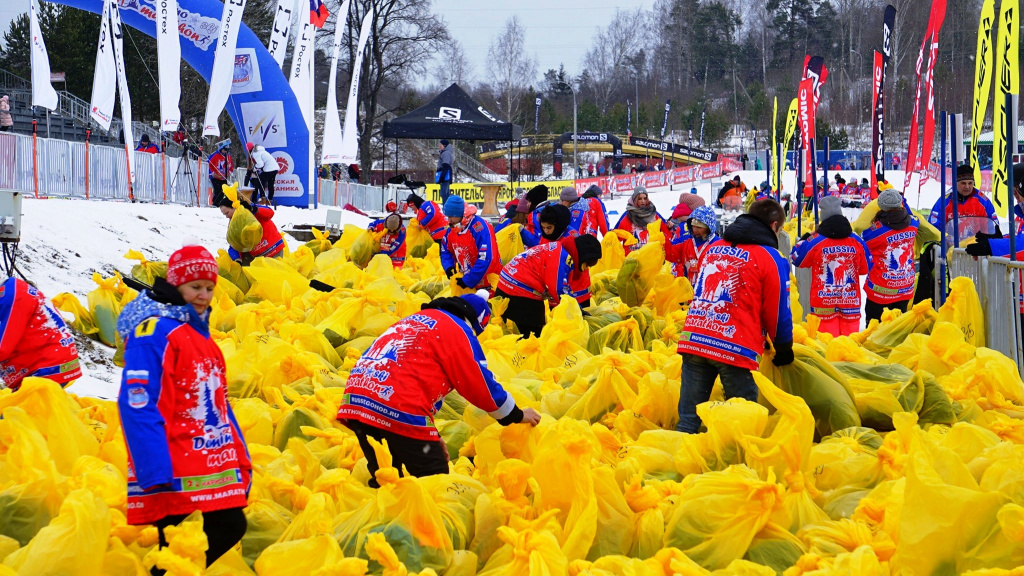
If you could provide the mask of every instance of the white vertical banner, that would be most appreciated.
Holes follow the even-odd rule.
[[[31,36],[30,61],[32,84],[32,106],[39,106],[52,110],[56,109],[58,105],[58,96],[50,81],[51,71],[47,50],[42,36],[38,18],[39,5],[37,0],[30,0],[30,32]]]
[[[321,165],[337,163],[341,160],[342,136],[340,119],[337,98],[337,63],[347,21],[347,17],[350,0],[344,0],[339,10],[336,25],[330,71],[323,137],[321,147],[322,156]]]
[[[110,4],[104,0],[95,67],[94,80],[90,105],[90,115],[95,122],[106,131],[109,130],[113,114],[117,80],[117,73],[114,59],[110,28]]]
[[[225,0],[224,5],[211,77],[210,82],[210,90],[205,115],[203,136],[220,136],[218,117],[224,109],[232,89],[236,50],[238,33],[242,22],[242,16],[247,0]]]
[[[299,16],[299,26],[298,35],[292,57],[292,64],[289,82],[303,116],[311,133],[313,132],[313,117],[312,102],[313,86],[310,63],[312,58],[313,40],[316,28],[312,24],[310,20],[310,11],[301,9]]]
[[[159,95],[160,99],[161,131],[172,132],[176,130],[180,121],[180,113],[179,104],[181,89],[180,73],[181,59],[180,37],[178,27],[177,0],[161,0],[156,2],[157,16],[156,26],[158,57]]]
[[[294,14],[299,0],[278,0],[273,25],[267,47],[272,56],[280,68],[283,68],[283,64],[285,59]]]
[[[126,75],[126,70],[123,55],[123,28],[118,9],[117,0],[107,0],[109,5],[111,33],[113,41],[113,50],[117,74],[119,98],[125,143],[127,154],[129,184],[134,183],[135,177],[134,167],[135,163],[134,152],[135,142],[132,127],[132,110]]]
[[[358,97],[360,76],[365,48],[373,22],[373,11],[365,15],[362,23],[353,70],[342,138],[341,159],[343,163],[355,163],[358,154],[357,131]]]

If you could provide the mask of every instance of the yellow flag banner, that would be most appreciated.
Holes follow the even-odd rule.
[[[480,204],[484,202],[484,195],[483,190],[473,183],[452,183],[449,188],[450,193],[461,196],[467,203]],[[557,199],[562,188],[575,185],[573,180],[556,180],[554,181],[532,182],[515,182],[516,187],[528,190],[538,184],[545,184],[549,190],[549,199]],[[497,182],[503,187],[498,191],[497,202],[502,206],[516,197],[515,191],[509,182]],[[427,184],[425,198],[440,204],[440,184]]]
[[[993,184],[992,193],[998,216],[1009,219],[1008,209],[1009,205],[1007,183],[1010,166],[1007,160],[1008,144],[1006,130],[1006,119],[1009,112],[1006,107],[1006,94],[1018,94],[1020,89],[1018,48],[1019,42],[1019,0],[1001,0],[996,49],[996,84],[993,123]],[[1012,145],[1016,148],[1016,134],[1011,134]]]
[[[994,0],[984,0],[979,22],[974,85],[974,95],[970,153],[970,162],[974,169],[974,182],[981,183],[981,168],[978,158],[978,141],[982,131],[991,90],[993,66],[992,33],[994,21]]]
[[[773,100],[773,105],[771,147],[771,153],[774,157],[778,155],[777,137],[778,107],[778,99],[776,95]],[[773,166],[772,190],[777,192],[779,189],[779,181],[780,167],[782,164],[782,158],[776,157]]]
[[[794,98],[791,102],[787,114],[786,129],[785,133],[784,148],[785,150],[789,150],[797,124],[798,116],[798,99]]]

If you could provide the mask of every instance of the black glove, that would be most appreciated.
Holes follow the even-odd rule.
[[[803,241],[804,241],[808,240],[811,236],[811,233],[808,232],[803,234],[800,239]]]
[[[966,246],[965,250],[967,254],[974,256],[992,256],[992,250],[989,241],[989,235],[981,234],[976,235],[976,243]]]
[[[1002,239],[1003,237],[997,225],[996,232],[991,234],[987,233],[980,232],[975,235],[975,238],[980,241],[983,238],[987,240],[996,239]]]
[[[773,365],[781,367],[791,364],[794,360],[793,343],[791,342],[775,343],[776,354],[772,360]]]
[[[463,277],[462,279],[461,277],[456,280],[456,284],[460,287],[464,289],[469,289],[469,286],[465,283]]]
[[[453,276],[454,276],[456,272],[456,268],[454,267],[450,267],[445,270],[445,274],[449,279]]]
[[[998,222],[995,226],[995,234],[997,238],[1002,238],[1003,236],[999,225]]]

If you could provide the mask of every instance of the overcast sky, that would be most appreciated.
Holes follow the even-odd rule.
[[[493,37],[501,33],[506,20],[517,14],[526,29],[526,45],[528,52],[538,60],[538,78],[548,69],[556,69],[563,63],[570,75],[577,75],[582,69],[581,62],[599,28],[605,28],[617,9],[630,10],[639,7],[650,8],[654,0],[513,0],[498,3],[487,0],[433,0],[434,11],[445,19],[453,36],[461,42],[473,68],[473,79],[477,82],[487,80],[486,67],[487,51]]]
[[[526,44],[528,52],[538,60],[538,77],[542,76],[544,71],[564,64],[569,74],[576,75],[581,71],[581,62],[595,32],[606,25],[618,9],[627,10],[639,7],[650,8],[654,0],[521,0],[507,0],[499,5],[491,0],[433,0],[434,11],[443,16],[453,36],[461,42],[473,68],[473,79],[477,82],[487,80],[486,67],[487,51],[493,37],[501,32],[507,19],[517,14],[526,28]],[[0,34],[8,29],[10,22],[15,16],[28,10],[29,0],[0,0]]]

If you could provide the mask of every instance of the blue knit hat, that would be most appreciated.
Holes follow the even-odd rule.
[[[464,216],[465,208],[465,202],[462,197],[453,194],[446,200],[443,206],[443,214],[448,217],[457,217],[461,218]]]
[[[469,322],[478,336],[483,332],[485,326],[490,322],[491,314],[491,310],[488,302],[489,294],[487,290],[480,289],[475,293],[461,296],[461,298],[469,303],[476,313],[476,317]]]

